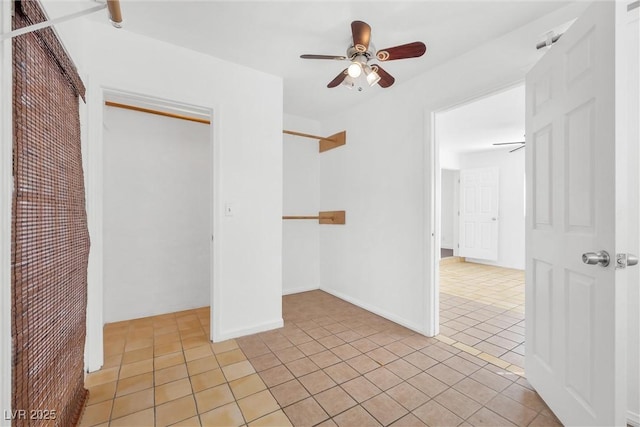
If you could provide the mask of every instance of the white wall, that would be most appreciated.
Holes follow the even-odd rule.
[[[104,118],[104,293],[104,323],[185,310],[210,305],[211,188],[211,143],[209,125],[111,107],[105,107]]]
[[[317,215],[320,209],[319,203],[320,191],[319,168],[319,159],[321,155],[318,151],[319,144],[317,140],[284,134],[283,149],[283,215]],[[283,220],[283,257],[282,261],[283,275],[282,293],[289,294],[320,288],[319,259],[319,225],[317,220]],[[316,135],[321,135],[320,124],[316,121],[296,116],[284,114],[284,129]]]
[[[441,224],[440,229],[441,243],[440,241],[441,248],[453,249],[456,242],[454,231],[454,220],[457,215],[457,209],[455,209],[456,189],[455,183],[457,179],[455,170],[441,169]]]
[[[281,78],[159,41],[86,20],[77,20],[57,26],[64,43],[74,47],[70,51],[87,83],[86,135],[84,148],[89,225],[92,242],[89,265],[88,328],[88,366],[90,370],[98,369],[102,363],[102,311],[95,309],[102,306],[102,163],[103,91],[110,89],[173,101],[209,109],[214,114],[211,129],[213,142],[214,200],[213,225],[214,234],[213,255],[212,334],[216,341],[282,326],[281,298],[282,292],[282,149],[283,95]],[[232,204],[234,216],[225,216],[223,211],[226,204]],[[55,6],[55,2],[48,2],[45,6]]]
[[[499,171],[499,187],[498,248],[498,259],[494,261],[481,260],[468,258],[467,261],[508,268],[525,269],[525,155],[524,148],[509,154],[509,149],[491,150],[474,153],[460,154],[460,161],[461,169],[470,169],[490,167],[497,167]]]
[[[328,153],[320,159],[321,187],[321,207],[329,209],[334,207],[347,210],[347,225],[339,228],[320,228],[321,275],[322,288],[412,328],[430,334],[437,332],[437,315],[430,308],[435,299],[434,273],[437,256],[434,251],[435,222],[431,214],[434,176],[431,169],[432,153],[432,112],[442,110],[523,81],[525,73],[542,54],[535,49],[536,38],[530,34],[540,34],[577,16],[586,5],[574,3],[542,20],[536,20],[513,32],[479,47],[410,81],[399,81],[389,89],[371,88],[379,93],[366,104],[322,121],[324,131],[329,134],[346,128],[348,135],[347,146]],[[505,40],[518,41],[520,48],[509,48]],[[393,64],[389,63],[387,71],[393,74]]]
[[[84,34],[91,49],[88,53],[89,142],[100,137],[102,127],[101,88],[112,88],[209,108],[213,111],[212,127],[214,146],[214,262],[213,269],[215,281],[212,310],[214,338],[218,340],[281,326],[282,244],[282,82],[279,78],[155,40],[91,23],[91,32]],[[224,205],[233,205],[233,216],[222,215]]]

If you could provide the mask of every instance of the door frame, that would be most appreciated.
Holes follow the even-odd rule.
[[[425,334],[431,337],[438,334],[440,325],[439,306],[439,289],[440,275],[439,262],[441,246],[441,182],[440,145],[436,120],[437,115],[480,100],[525,84],[523,77],[494,87],[490,87],[483,91],[462,99],[455,100],[439,108],[425,110],[425,135],[427,139],[425,151],[425,174],[424,178],[427,195],[425,199],[425,212],[429,214],[426,222],[424,272],[431,272],[426,276],[425,309]]]
[[[207,114],[211,123],[209,132],[210,154],[210,168],[209,187],[213,194],[210,200],[210,231],[211,235],[210,246],[210,320],[211,324],[210,337],[212,341],[218,336],[217,330],[221,305],[219,296],[219,260],[218,239],[213,239],[220,229],[220,223],[217,213],[220,202],[216,186],[220,181],[218,177],[220,168],[216,165],[220,157],[218,140],[219,116],[217,108],[193,105],[176,100],[163,99],[155,96],[108,87],[101,86],[93,98],[87,99],[88,137],[83,139],[83,146],[87,200],[87,212],[91,242],[88,271],[87,330],[85,346],[85,369],[88,373],[98,370],[104,365],[103,346],[104,306],[103,302],[104,288],[103,265],[104,261],[103,246],[103,223],[104,219],[103,204],[104,115],[105,101],[110,97],[124,97],[134,102],[151,103],[180,114],[190,111],[198,115]]]
[[[13,179],[12,163],[13,155],[13,80],[8,77],[13,75],[12,54],[12,38],[0,41],[0,73],[3,77],[0,81],[0,205],[0,349],[0,407],[3,411],[3,419],[5,410],[10,412],[12,408],[12,351],[11,326],[12,322],[11,277],[11,233],[12,211]],[[0,6],[0,33],[4,34],[11,31],[12,9],[12,2],[1,1]],[[0,424],[4,425],[7,421],[3,420]]]

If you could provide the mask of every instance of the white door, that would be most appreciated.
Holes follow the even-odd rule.
[[[498,260],[498,218],[499,170],[495,168],[480,168],[478,169],[468,169],[460,171],[460,209],[459,232],[459,248],[458,255],[464,257],[491,260]]]
[[[619,358],[620,340],[616,340],[616,308],[615,231],[615,88],[614,83],[615,19],[614,2],[595,2],[583,14],[526,76],[526,146],[527,188],[526,271],[526,376],[564,425],[607,426],[624,423],[624,392],[621,387]],[[607,251],[612,259],[608,266],[584,264],[582,253]]]

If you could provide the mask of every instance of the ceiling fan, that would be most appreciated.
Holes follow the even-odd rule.
[[[422,56],[426,51],[426,45],[421,42],[414,42],[375,51],[371,42],[371,27],[363,21],[353,21],[351,25],[353,44],[347,48],[346,56],[303,54],[300,58],[307,59],[348,60],[352,63],[327,84],[327,88],[333,88],[342,84],[350,89],[356,86],[357,80],[363,74],[370,87],[377,83],[383,88],[387,88],[394,84],[395,78],[388,73],[377,64],[367,64],[374,56],[381,62]],[[362,86],[358,85],[358,90],[362,91]]]
[[[508,152],[511,153],[518,150],[519,150],[525,147],[525,141],[514,141],[516,142],[511,142],[497,143],[491,144],[495,146],[507,145],[511,145],[520,144],[520,146],[513,149]]]

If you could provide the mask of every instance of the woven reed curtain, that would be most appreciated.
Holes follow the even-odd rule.
[[[15,37],[13,41],[14,179],[12,238],[12,278],[13,410],[26,410],[12,421],[14,426],[48,425],[71,426],[78,423],[87,395],[84,385],[84,356],[87,283],[87,264],[89,248],[80,142],[79,96],[84,96],[84,87],[72,63],[51,28]],[[46,19],[36,0],[15,2],[14,30]]]

